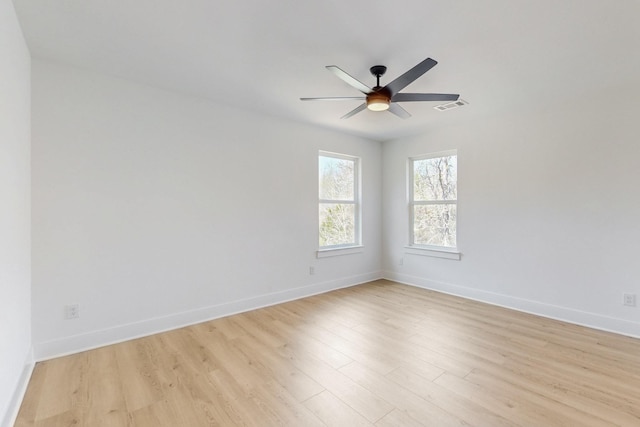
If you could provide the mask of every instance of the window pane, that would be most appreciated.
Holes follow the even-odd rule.
[[[319,156],[319,198],[323,200],[344,200],[353,201],[355,196],[355,161],[351,160],[329,157]]]
[[[414,244],[423,245],[430,245],[450,247],[456,247],[456,222],[457,210],[456,205],[448,204],[437,204],[433,205],[418,205],[414,206]]]
[[[440,157],[413,161],[414,200],[419,201],[448,200],[457,200],[457,156],[452,156]]]
[[[319,246],[328,246],[350,244],[355,244],[355,205],[351,204],[344,204],[322,203],[319,206]]]

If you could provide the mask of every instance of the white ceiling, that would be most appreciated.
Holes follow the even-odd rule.
[[[208,98],[214,101],[381,140],[422,132],[435,124],[453,123],[532,105],[565,102],[598,90],[638,83],[640,67],[640,2],[636,0],[394,0],[334,0],[312,1],[290,0],[125,0],[13,0],[32,55],[176,91]],[[429,56],[440,63],[403,91],[460,93],[471,105],[441,113],[431,108],[438,103],[406,103],[402,105],[414,116],[404,121],[389,113],[363,112],[345,121],[338,118],[357,106],[358,102],[300,102],[299,97],[334,96],[358,96],[358,92],[324,69],[324,65],[336,65],[372,87],[375,81],[368,70],[371,65],[383,64],[389,68],[381,83],[385,84]],[[612,93],[612,101],[624,93]]]

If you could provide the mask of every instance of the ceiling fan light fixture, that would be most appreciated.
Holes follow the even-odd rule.
[[[390,105],[390,101],[389,97],[383,94],[379,93],[372,93],[368,95],[366,102],[368,109],[372,111],[383,111],[388,110]]]

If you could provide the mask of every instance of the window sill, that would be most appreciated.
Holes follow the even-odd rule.
[[[405,246],[405,253],[409,254],[441,258],[455,260],[461,260],[461,253],[455,248],[448,249],[442,248],[423,247],[415,246]]]
[[[364,251],[364,246],[350,246],[348,247],[343,247],[323,249],[319,249],[317,252],[317,258],[323,258],[337,256],[348,255],[352,254],[361,253]]]

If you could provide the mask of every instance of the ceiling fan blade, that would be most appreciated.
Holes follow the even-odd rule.
[[[365,97],[317,97],[313,98],[300,98],[300,100],[305,101],[345,101],[358,100],[363,101],[367,98]]]
[[[455,101],[459,99],[459,94],[448,94],[426,93],[398,93],[391,98],[391,102],[405,102],[428,101]]]
[[[384,87],[389,90],[393,96],[394,95],[421,76],[436,65],[438,62],[430,58],[427,58],[388,84]]]
[[[342,115],[341,119],[345,119],[349,118],[358,113],[366,109],[368,104],[364,103],[354,109],[343,116]]]
[[[410,117],[412,115],[399,105],[398,104],[390,103],[388,111],[403,119],[406,119]]]
[[[363,93],[368,94],[372,92],[372,89],[363,83],[353,77],[338,67],[334,65],[329,65],[331,66],[326,66],[327,69],[335,74],[339,78],[351,86]]]

